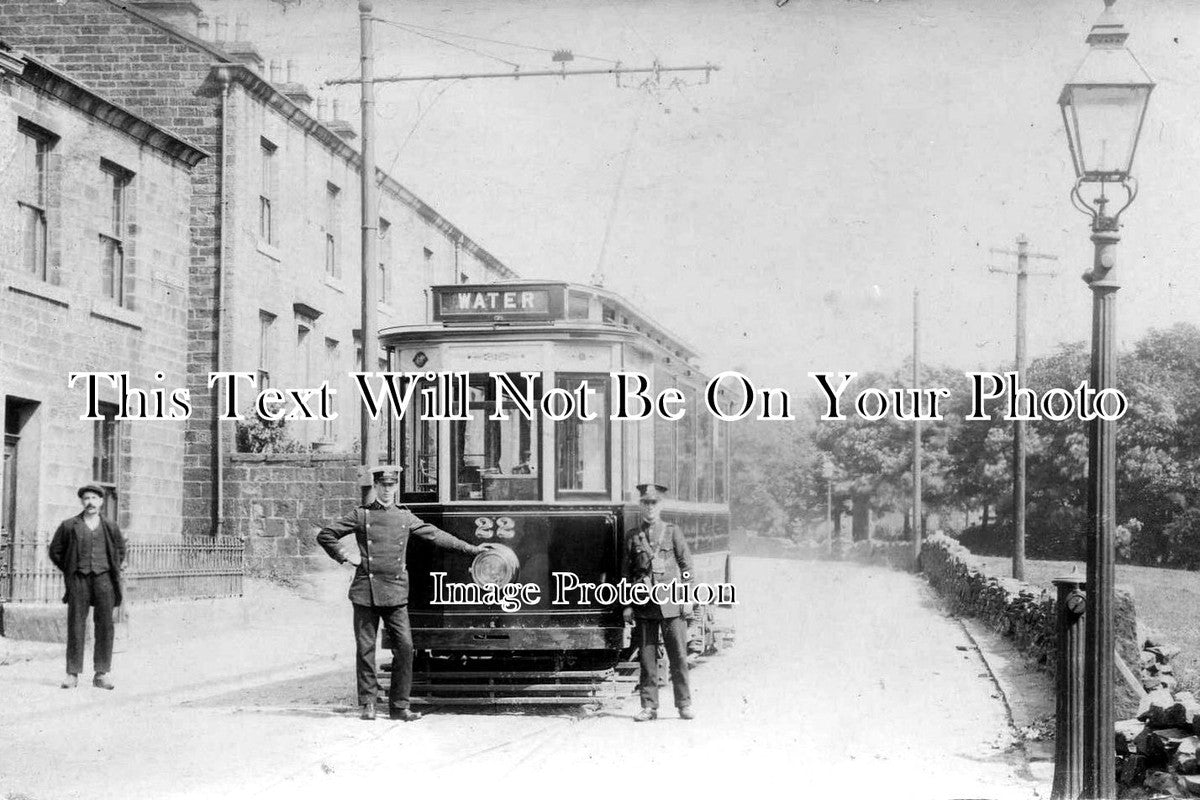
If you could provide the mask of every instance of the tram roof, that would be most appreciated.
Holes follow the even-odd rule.
[[[551,329],[589,323],[637,332],[688,362],[700,356],[690,344],[661,325],[620,295],[602,287],[558,281],[515,279],[487,283],[439,285],[431,286],[433,294],[433,323],[393,326],[382,330],[381,335],[457,330],[494,330]]]

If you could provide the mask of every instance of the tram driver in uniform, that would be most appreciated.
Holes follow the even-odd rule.
[[[357,697],[363,720],[373,720],[376,716],[375,702],[379,691],[375,662],[377,633],[380,620],[386,625],[394,648],[389,699],[389,717],[394,720],[413,721],[422,715],[409,709],[412,677],[413,647],[407,607],[409,586],[406,565],[406,549],[410,534],[420,537],[438,546],[471,555],[482,553],[488,548],[471,544],[422,521],[408,510],[396,504],[400,467],[386,466],[373,468],[374,499],[321,530],[316,540],[334,561],[355,565],[355,574],[349,589],[349,598],[352,602],[356,652]],[[354,534],[356,544],[347,555],[339,546],[339,539]]]
[[[688,633],[684,610],[679,604],[650,602],[625,609],[636,619],[636,639],[639,643],[640,668],[639,691],[642,709],[634,718],[635,723],[657,719],[658,699],[658,671],[657,646],[660,630],[668,658],[675,703],[680,719],[693,720],[687,660]],[[682,531],[676,526],[661,520],[661,503],[668,490],[664,485],[650,483],[638,485],[641,520],[639,527],[633,532],[628,545],[626,570],[629,581],[651,587],[672,582],[689,583],[693,573],[692,558]]]

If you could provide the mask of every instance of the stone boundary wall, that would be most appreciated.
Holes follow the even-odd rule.
[[[357,457],[344,454],[302,453],[298,454],[231,454],[226,466],[224,514],[225,534],[243,538],[246,543],[246,564],[248,574],[290,574],[313,568],[313,558],[325,556],[315,542],[320,528],[356,507],[360,500]]]
[[[1011,638],[1019,650],[1028,656],[1041,668],[1053,673],[1056,668],[1056,599],[1053,591],[1009,578],[986,575],[980,561],[956,541],[942,534],[935,534],[925,541],[922,551],[922,567],[932,587],[948,600],[954,613],[980,619],[1002,635]],[[1142,656],[1133,596],[1127,589],[1117,587],[1114,598],[1114,634],[1118,651],[1125,663],[1135,670]],[[1118,674],[1117,679],[1117,714],[1128,713],[1137,707],[1140,698]]]
[[[1055,618],[1055,598],[1051,591],[1009,578],[993,577],[984,573],[979,560],[965,547],[945,535],[935,534],[924,542],[922,552],[923,570],[931,586],[948,601],[953,613],[979,618],[999,633],[1013,639],[1018,649],[1030,657],[1040,666],[1052,672],[1055,668],[1056,623]]]

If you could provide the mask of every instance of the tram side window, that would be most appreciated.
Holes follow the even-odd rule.
[[[609,426],[608,391],[609,381],[607,375],[560,375],[557,380],[557,387],[573,394],[584,380],[593,391],[588,400],[588,411],[596,416],[590,420],[581,420],[578,413],[556,423],[557,457],[556,489],[561,493],[580,493],[607,494],[609,490]]]
[[[422,381],[414,393],[413,403],[400,426],[401,440],[399,449],[402,454],[403,474],[403,493],[409,499],[436,500],[438,489],[438,451],[437,422],[426,418],[434,410],[423,406],[423,391],[429,391],[432,402],[432,382]]]
[[[678,483],[676,479],[676,431],[677,423],[654,415],[654,482],[668,486],[670,491],[674,494],[678,489]]]
[[[683,390],[687,399],[684,407],[689,410],[682,418],[675,422],[677,442],[676,450],[677,462],[676,478],[678,485],[675,490],[677,499],[693,502],[696,498],[695,490],[696,464],[696,447],[695,436],[697,411],[695,391]]]
[[[634,488],[637,484],[642,482],[640,466],[640,455],[643,420],[627,420],[622,423],[624,456],[623,461],[624,474],[621,485],[622,497],[627,500],[637,499]]]
[[[727,503],[726,482],[728,455],[729,426],[728,422],[719,421],[713,425],[714,445],[714,501],[720,503]]]
[[[452,422],[453,464],[453,499],[458,500],[540,500],[540,483],[538,476],[540,432],[536,407],[540,398],[541,382],[536,380],[532,392],[534,412],[531,419],[526,418],[508,391],[501,391],[502,406],[509,418],[502,420],[490,419],[496,407],[497,382],[486,376],[472,376],[469,386],[469,405],[471,420]],[[524,396],[524,379],[518,374],[509,376],[516,389]]]
[[[698,431],[696,464],[697,468],[697,500],[704,502],[714,502],[714,490],[713,481],[714,467],[713,463],[714,451],[713,431],[716,421],[711,415],[706,413],[699,416],[697,420]]]

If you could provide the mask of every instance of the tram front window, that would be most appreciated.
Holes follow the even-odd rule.
[[[414,392],[413,406],[400,425],[401,441],[400,445],[404,468],[402,479],[405,498],[411,501],[436,501],[438,489],[438,457],[437,422],[426,418],[433,412],[433,406],[424,404],[425,393],[434,391],[434,384],[422,380]]]
[[[590,397],[588,410],[596,416],[591,420],[581,420],[577,414],[558,422],[556,431],[557,449],[557,478],[556,487],[559,493],[583,493],[608,494],[608,443],[609,421],[607,376],[590,375],[586,376],[559,376],[558,387],[574,393],[583,381],[596,393]]]
[[[534,419],[527,419],[506,391],[501,393],[503,409],[508,419],[490,419],[496,409],[496,382],[485,376],[472,376],[469,388],[469,405],[471,420],[452,422],[453,458],[453,500],[540,500],[540,482],[538,478],[538,445],[540,438],[536,407],[540,397],[540,380],[536,383],[533,391]],[[525,380],[519,375],[511,375],[513,385],[523,392]]]

